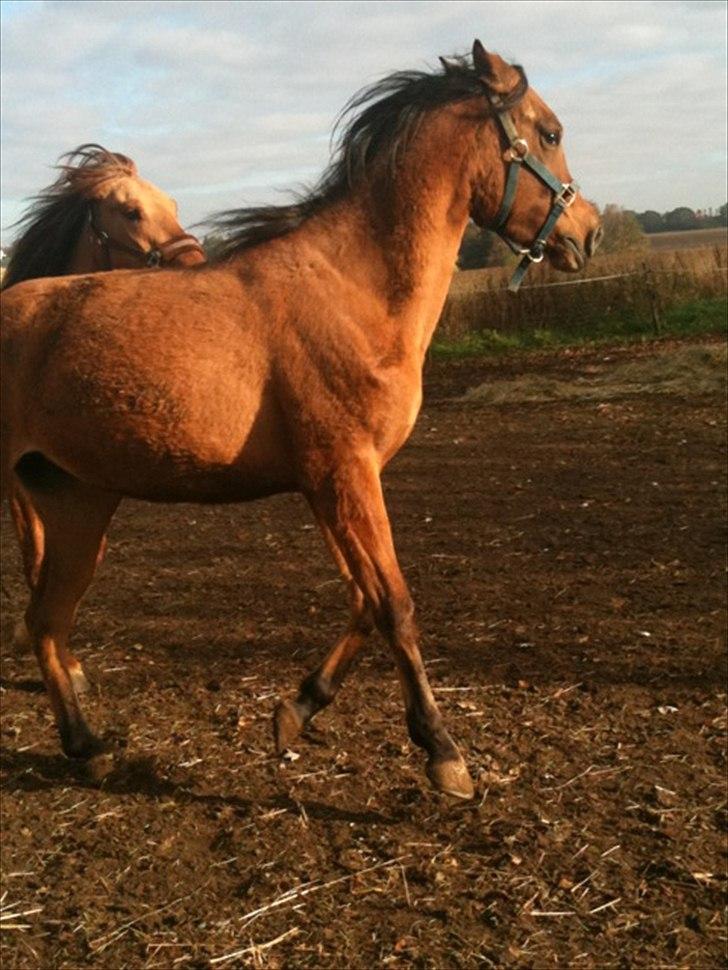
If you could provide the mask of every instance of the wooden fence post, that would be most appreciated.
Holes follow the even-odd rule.
[[[649,301],[653,325],[656,337],[661,335],[662,321],[660,302],[656,284],[655,277],[648,262],[646,260],[643,264],[644,278],[644,285]]]

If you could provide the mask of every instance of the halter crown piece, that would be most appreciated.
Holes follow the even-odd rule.
[[[508,292],[517,292],[530,265],[542,261],[546,242],[560,216],[575,200],[579,188],[577,182],[563,183],[537,158],[530,151],[526,140],[519,137],[509,111],[504,109],[499,96],[487,90],[487,95],[510,146],[510,160],[503,200],[492,228],[515,253],[523,256],[508,285]],[[510,214],[515,197],[519,175],[524,164],[555,193],[552,206],[546,219],[530,247],[524,248],[509,238],[502,230]]]

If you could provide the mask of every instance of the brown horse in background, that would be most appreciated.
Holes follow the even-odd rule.
[[[46,555],[25,617],[50,696],[65,754],[86,760],[95,775],[109,769],[109,757],[82,715],[63,654],[80,599],[92,579],[99,543],[123,495],[155,501],[238,502],[292,490],[305,494],[350,592],[352,623],[321,665],[303,681],[295,700],[283,702],[275,712],[276,747],[284,751],[314,714],[332,700],[355,656],[375,626],[387,639],[400,676],[410,737],[428,753],[427,774],[437,789],[468,799],[474,789],[462,755],[443,724],[420,656],[412,600],[398,564],[380,482],[381,470],[407,439],[420,408],[422,364],[449,287],[458,248],[469,218],[486,227],[502,220],[503,195],[514,195],[502,227],[513,244],[543,253],[560,269],[579,270],[595,247],[600,233],[597,211],[571,187],[557,117],[527,84],[525,74],[475,43],[472,58],[446,63],[443,72],[397,72],[356,97],[335,158],[314,190],[293,205],[232,212],[217,222],[229,231],[221,262],[176,274],[121,273],[25,283],[6,294],[3,364],[2,458],[5,474],[17,474],[38,508],[46,529]],[[509,167],[531,157],[571,190],[555,228],[550,217],[558,200],[540,177],[525,171],[514,193],[509,188]],[[550,227],[543,249],[531,245],[547,223]],[[504,112],[518,137],[504,133]]]
[[[166,265],[193,265],[205,260],[197,238],[184,232],[178,221],[176,202],[156,186],[140,177],[135,163],[125,155],[109,151],[100,145],[89,143],[61,156],[58,179],[34,197],[32,204],[15,225],[20,230],[1,284],[4,289],[28,279],[95,272],[105,270]]]
[[[21,230],[13,245],[11,257],[2,280],[3,290],[28,279],[149,266],[190,266],[205,261],[204,253],[197,239],[184,232],[178,221],[176,202],[156,186],[140,177],[135,162],[124,154],[112,152],[97,144],[87,143],[61,156],[58,179],[34,197],[33,203],[15,225]],[[43,556],[43,528],[30,503],[16,483],[11,509],[22,552],[26,579],[31,587],[37,583]],[[80,665],[74,665],[69,656],[69,668],[76,672],[77,686],[84,683]],[[17,629],[18,640],[25,640],[24,624]]]

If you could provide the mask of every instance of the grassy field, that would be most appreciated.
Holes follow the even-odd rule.
[[[553,326],[522,329],[506,332],[488,328],[463,334],[456,338],[436,337],[430,352],[434,357],[447,358],[500,354],[572,346],[583,346],[614,343],[638,343],[663,338],[717,335],[725,335],[728,318],[728,301],[724,298],[695,300],[667,309],[662,317],[658,333],[650,317],[627,313],[620,317],[607,316],[590,326],[577,331],[570,327]]]
[[[653,250],[671,250],[709,246],[728,246],[728,228],[724,227],[714,228],[649,234],[648,239]]]

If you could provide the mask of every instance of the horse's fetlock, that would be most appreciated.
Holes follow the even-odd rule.
[[[334,698],[336,690],[329,677],[324,674],[320,671],[315,671],[306,678],[301,685],[300,692],[302,700],[306,703],[311,706],[314,712],[330,704]]]

